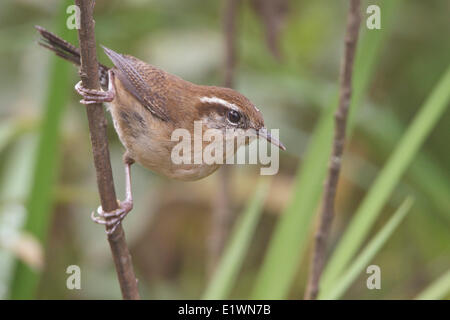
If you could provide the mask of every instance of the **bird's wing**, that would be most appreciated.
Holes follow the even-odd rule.
[[[102,46],[106,54],[113,63],[119,72],[117,75],[119,79],[127,90],[148,110],[154,115],[164,121],[169,121],[169,115],[166,108],[166,99],[164,87],[166,80],[166,75],[163,71],[149,65],[131,56],[120,54],[106,47]]]

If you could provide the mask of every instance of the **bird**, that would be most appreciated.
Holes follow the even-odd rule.
[[[262,113],[250,100],[240,93],[230,88],[194,84],[130,55],[120,54],[102,45],[103,50],[114,66],[110,68],[99,63],[99,75],[101,90],[84,88],[80,80],[75,86],[75,90],[82,96],[81,104],[104,103],[111,114],[115,130],[126,151],[123,158],[125,167],[126,197],[124,201],[118,201],[119,208],[111,212],[104,212],[101,206],[91,216],[94,221],[107,226],[107,233],[112,233],[134,206],[131,188],[131,165],[136,162],[148,169],[169,178],[187,181],[195,181],[208,176],[217,170],[225,161],[210,163],[195,161],[204,152],[208,144],[203,143],[200,149],[188,148],[188,158],[194,161],[180,163],[173,160],[173,149],[180,141],[172,138],[176,130],[189,133],[188,142],[193,142],[196,124],[200,124],[202,130],[212,130],[224,134],[223,143],[228,146],[232,143],[231,156],[235,153],[240,146],[248,144],[255,137],[263,138],[285,151],[284,145],[266,130]],[[81,65],[80,50],[70,43],[40,26],[34,26],[41,36],[38,44],[52,51],[57,55],[79,67]],[[247,139],[236,139],[242,131],[255,132]],[[229,157],[230,154],[224,152],[219,158]],[[229,131],[234,133],[230,138]]]

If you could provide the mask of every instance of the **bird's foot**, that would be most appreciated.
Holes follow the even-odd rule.
[[[91,104],[107,102],[112,102],[115,96],[115,91],[111,89],[107,91],[84,88],[81,81],[75,85],[75,90],[84,98],[79,102],[86,105]]]
[[[114,210],[110,212],[104,212],[101,206],[99,206],[96,212],[98,216],[97,217],[94,210],[91,215],[91,219],[95,222],[106,226],[106,234],[111,235],[121,223],[128,213],[132,210],[133,206],[133,201],[127,200],[122,202],[118,201],[119,208]]]

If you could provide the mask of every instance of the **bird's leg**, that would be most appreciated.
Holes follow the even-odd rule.
[[[111,68],[108,72],[108,79],[109,77],[108,86],[108,90],[106,91],[100,90],[90,89],[83,87],[82,82],[78,82],[75,86],[75,90],[84,98],[79,102],[86,105],[91,104],[97,103],[110,102],[114,99],[116,92],[114,82],[114,74]]]
[[[113,233],[117,227],[131,210],[132,210],[133,206],[133,201],[131,187],[131,174],[130,170],[131,166],[135,161],[129,157],[125,153],[124,160],[125,168],[126,196],[124,201],[118,201],[119,208],[110,212],[104,212],[101,206],[98,207],[97,212],[98,216],[95,215],[95,211],[91,213],[91,217],[94,222],[101,224],[106,225],[107,229],[107,234],[109,235]]]

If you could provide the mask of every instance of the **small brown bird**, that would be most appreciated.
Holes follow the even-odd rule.
[[[174,163],[171,158],[173,148],[178,142],[170,138],[175,129],[184,128],[190,133],[194,132],[194,122],[201,121],[202,130],[214,129],[224,133],[228,129],[253,129],[258,137],[262,137],[285,151],[285,147],[280,142],[272,137],[265,127],[262,114],[247,98],[232,89],[212,86],[204,86],[191,83],[131,56],[117,53],[110,49],[103,47],[104,51],[115,66],[111,69],[99,63],[100,81],[103,90],[92,90],[83,87],[80,81],[74,88],[84,98],[79,102],[86,104],[104,102],[111,113],[115,129],[126,150],[124,157],[126,180],[126,200],[120,203],[119,208],[113,212],[103,212],[100,206],[97,212],[100,217],[92,216],[94,221],[108,226],[110,234],[132,208],[130,165],[136,161],[146,168],[168,177],[183,180],[197,180],[208,176],[220,167],[221,163]],[[40,44],[53,51],[59,56],[79,66],[80,62],[80,53],[78,48],[41,27],[35,26],[42,37]],[[241,146],[232,137],[233,153]],[[230,139],[225,139],[225,144],[230,143]],[[247,138],[241,145],[249,143]],[[206,147],[203,143],[200,153]],[[191,156],[196,157],[194,149]]]

